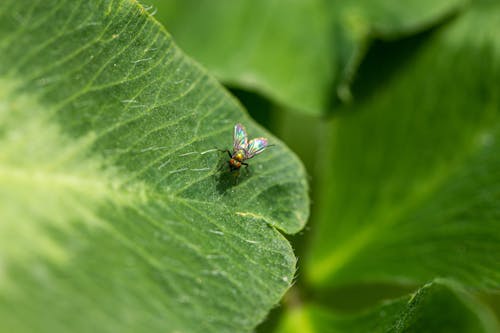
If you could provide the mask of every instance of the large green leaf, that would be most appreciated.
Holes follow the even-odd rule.
[[[255,125],[230,95],[174,45],[164,29],[152,19],[144,8],[130,0],[102,1],[46,1],[10,0],[0,2],[0,331],[8,332],[248,332],[261,320],[291,284],[295,268],[295,258],[289,244],[277,229],[290,233],[299,231],[308,216],[308,201],[303,167],[295,156],[276,139]],[[251,171],[237,178],[218,170],[218,163],[228,160],[213,148],[230,148],[233,125],[243,121],[251,136],[266,135],[275,146],[249,162]]]
[[[250,0],[242,1],[220,0],[153,0],[151,11],[158,9],[156,16],[166,25],[180,45],[226,83],[261,92],[282,104],[312,114],[318,114],[328,110],[337,91],[340,98],[349,99],[349,84],[369,42],[374,37],[391,38],[423,29],[437,22],[463,4],[465,0],[416,0],[400,2],[389,0],[355,0],[345,1],[309,0]]]
[[[325,172],[317,206],[318,219],[306,274],[314,287],[351,284],[359,282],[424,283],[436,277],[452,277],[469,286],[484,289],[500,289],[500,153],[500,81],[500,35],[492,32],[499,31],[500,6],[496,3],[481,2],[414,50],[414,56],[407,57],[389,78],[383,79],[392,59],[378,59],[379,70],[368,71],[359,78],[366,96],[363,102],[347,110],[331,122],[329,136],[323,139],[327,151],[322,168]]]
[[[500,328],[493,314],[480,302],[454,283],[439,280],[425,285],[412,295],[397,300],[385,302],[374,308],[359,314],[350,314],[334,313],[320,306],[309,304],[301,305],[288,312],[284,317],[278,328],[277,333],[341,333],[345,332],[356,333],[398,332],[439,333],[450,332],[448,333],[463,332],[477,333],[484,332],[497,332]]]

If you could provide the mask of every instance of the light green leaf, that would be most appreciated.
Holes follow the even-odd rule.
[[[464,0],[413,0],[399,3],[391,0],[334,1],[316,0],[252,0],[240,1],[218,0],[153,0],[151,10],[157,10],[156,17],[163,22],[183,49],[202,63],[226,84],[260,92],[286,106],[311,114],[318,114],[329,111],[337,93],[341,99],[349,99],[349,84],[371,39],[375,37],[392,38],[424,29],[440,20],[463,5]]]
[[[456,284],[448,281],[437,281],[423,286],[414,294],[397,300],[385,302],[376,307],[358,314],[351,314],[333,313],[318,305],[308,304],[290,309],[283,318],[276,332],[281,333],[336,333],[349,332],[353,333],[402,332],[422,332],[442,333],[447,332],[454,333],[461,332],[465,333],[498,332],[500,327],[490,310]]]
[[[247,332],[260,322],[291,284],[295,269],[295,258],[289,244],[277,229],[291,234],[302,228],[308,215],[308,200],[304,170],[297,158],[276,139],[255,125],[223,88],[177,48],[161,25],[154,21],[143,7],[130,0],[102,1],[46,1],[10,0],[0,2],[0,332]],[[237,121],[246,124],[250,137],[266,136],[274,146],[250,161],[250,173],[236,178],[217,167],[228,159],[213,148],[231,148],[232,128]]]
[[[377,90],[365,92],[366,98],[356,106],[347,110],[330,124],[331,136],[323,139],[328,151],[322,168],[325,172],[317,206],[318,219],[306,274],[314,286],[334,286],[364,282],[424,283],[436,277],[451,277],[475,288],[496,289],[500,288],[500,153],[500,87],[498,79],[500,72],[500,39],[498,35],[500,8],[496,3],[483,3],[476,6],[420,46],[413,57],[407,57],[392,77],[384,81],[383,76],[391,59],[378,59],[381,69],[368,72],[366,77],[376,78]],[[374,85],[362,76],[359,82]]]

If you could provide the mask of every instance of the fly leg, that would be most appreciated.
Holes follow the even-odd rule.
[[[232,158],[232,154],[231,154],[230,150],[226,149],[219,149],[217,148],[218,151],[222,153],[226,152],[230,158]]]
[[[248,176],[249,175],[251,174],[249,167],[248,169],[249,165],[250,164],[242,162],[242,163],[240,164],[245,165],[245,169]]]

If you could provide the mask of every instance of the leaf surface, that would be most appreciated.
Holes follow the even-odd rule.
[[[289,244],[277,229],[291,234],[302,228],[308,216],[307,186],[303,168],[298,159],[276,139],[254,124],[237,103],[213,78],[180,51],[163,28],[136,2],[127,0],[105,1],[11,1],[0,2],[0,330],[7,332],[250,332],[290,286],[295,270],[295,258]],[[250,137],[266,136],[275,146],[249,161],[251,170],[237,178],[218,167],[228,160],[213,148],[231,148],[233,125],[238,122],[245,124]]]

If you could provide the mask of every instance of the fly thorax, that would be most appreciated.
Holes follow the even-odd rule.
[[[244,160],[245,154],[243,150],[240,150],[236,151],[233,155],[233,159],[238,160],[236,161],[242,162]]]

